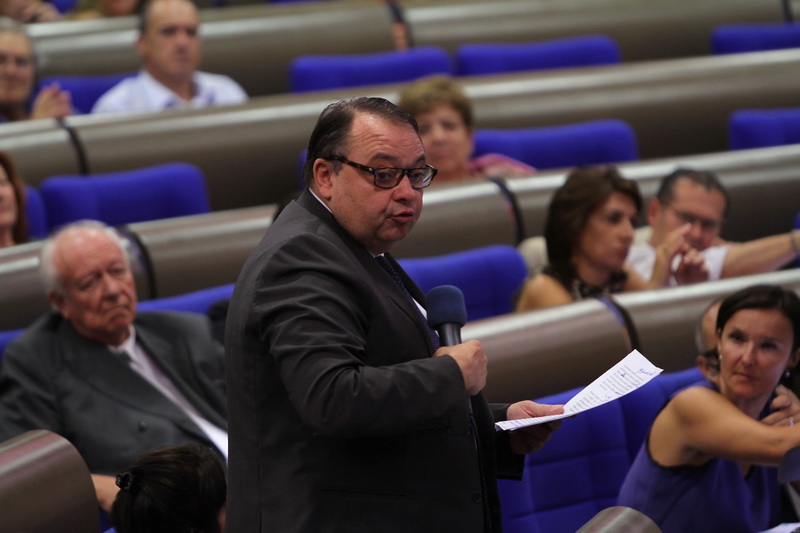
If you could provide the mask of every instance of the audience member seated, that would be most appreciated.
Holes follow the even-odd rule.
[[[594,165],[577,168],[570,172],[563,186],[556,191],[549,206],[544,232],[549,263],[523,285],[516,307],[517,311],[555,306],[591,297],[599,297],[620,292],[660,287],[666,284],[669,260],[675,253],[686,252],[687,259],[691,256],[682,235],[687,228],[680,228],[671,236],[669,256],[660,261],[658,267],[647,282],[624,261],[634,240],[634,228],[641,209],[641,197],[636,183],[621,176],[617,168],[611,165]]]
[[[0,442],[32,429],[46,429],[64,436],[78,449],[91,471],[100,506],[108,511],[117,492],[113,477],[143,452],[170,445],[196,441],[214,447],[227,456],[226,412],[222,346],[212,340],[209,318],[198,314],[171,312],[136,313],[136,290],[123,240],[113,229],[95,221],[83,221],[69,225],[46,241],[41,252],[41,269],[47,295],[55,309],[38,320],[7,346],[0,372]]]
[[[401,92],[398,106],[410,113],[416,118],[428,162],[439,170],[435,183],[440,183],[468,179],[482,179],[493,177],[529,176],[535,173],[535,169],[524,163],[500,154],[486,154],[477,158],[472,158],[474,147],[474,124],[472,103],[459,85],[447,76],[437,75],[423,78],[406,86]]]
[[[21,179],[16,173],[10,158],[6,153],[0,151],[0,248],[26,242],[28,238],[28,227],[25,209],[25,189]]]
[[[49,22],[61,19],[61,15],[56,7],[52,4],[43,0],[2,0],[0,3],[0,16],[9,18],[19,23],[26,24],[41,22]]]
[[[628,257],[628,261],[642,277],[649,277],[653,268],[656,252],[667,241],[669,233],[683,225],[690,227],[685,236],[690,248],[700,252],[704,260],[708,281],[777,270],[794,260],[800,250],[800,234],[796,231],[740,243],[725,242],[720,237],[722,226],[729,209],[729,195],[718,178],[713,172],[684,168],[679,168],[663,179],[655,197],[650,202],[647,212],[647,222],[653,229],[648,242],[634,244]],[[672,261],[669,285],[686,284],[686,279],[674,273],[681,268],[682,258],[681,254]]]
[[[116,485],[120,488],[111,510],[110,521],[117,533],[224,533],[227,484],[225,470],[221,458],[213,449],[197,444],[187,444],[160,449],[143,454],[135,463],[117,476]]]
[[[247,100],[247,95],[237,83],[227,76],[202,72],[196,70],[201,61],[201,46],[199,30],[199,15],[197,7],[190,0],[152,0],[145,4],[140,17],[139,35],[136,44],[136,50],[143,60],[143,67],[137,76],[123,80],[100,98],[92,109],[92,113],[121,112],[154,112],[166,109],[199,108],[217,105],[229,105],[242,103]]]
[[[718,375],[678,391],[666,404],[657,416],[621,487],[618,503],[639,510],[655,521],[664,533],[695,531],[729,533],[763,531],[781,522],[781,500],[776,468],[786,452],[800,444],[800,424],[794,425],[794,408],[776,409],[774,396],[780,377],[796,365],[800,356],[800,299],[791,291],[776,286],[760,285],[746,288],[729,296],[721,303],[716,322],[720,367]]]
[[[35,76],[36,61],[32,43],[22,26],[8,19],[0,19],[0,122],[8,122],[31,119],[46,118],[62,118],[72,113],[69,93],[55,85],[44,88],[33,98],[32,92],[35,86]]]
[[[709,304],[705,309],[695,327],[695,341],[697,349],[696,365],[707,379],[715,378],[719,371],[719,359],[717,349],[716,320],[719,308],[722,300],[717,298]]]
[[[135,15],[139,13],[141,6],[141,0],[81,0],[75,8],[68,14],[68,18],[74,20],[80,20],[127,16]]]

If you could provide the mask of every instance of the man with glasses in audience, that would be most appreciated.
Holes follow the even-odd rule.
[[[494,420],[525,418],[563,412],[561,406],[544,406],[530,401],[489,406],[481,394],[486,380],[487,357],[477,340],[444,347],[425,319],[425,296],[387,252],[410,232],[421,213],[423,192],[437,174],[427,163],[415,119],[383,98],[361,98],[332,103],[323,111],[310,139],[304,173],[307,189],[281,212],[244,266],[230,303],[225,340],[230,442],[227,529],[239,533],[273,532],[320,533],[347,531],[482,533],[501,530],[496,475],[520,475],[524,454],[539,449],[556,425],[544,424],[508,432],[495,432]]]
[[[247,101],[247,94],[235,81],[228,76],[197,71],[201,58],[200,18],[197,7],[190,0],[151,0],[145,4],[140,17],[139,35],[136,44],[136,50],[143,60],[143,67],[137,76],[123,80],[103,95],[92,108],[92,113],[121,112],[153,112],[169,109],[200,108],[212,106],[241,104]]]
[[[656,255],[662,250],[666,251],[670,233],[684,226],[683,238],[688,246],[702,253],[705,259],[705,269],[694,269],[692,279],[681,275],[681,256],[674,260],[671,284],[676,285],[693,281],[714,280],[777,270],[795,259],[800,251],[800,236],[797,231],[758,239],[741,243],[727,242],[720,238],[720,232],[729,208],[729,195],[717,176],[712,172],[686,168],[679,168],[664,178],[655,197],[651,200],[647,213],[647,220],[653,231],[647,242],[634,244],[626,260],[647,280],[651,274]]]

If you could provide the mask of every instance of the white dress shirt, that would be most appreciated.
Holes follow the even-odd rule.
[[[195,97],[190,101],[184,100],[171,90],[159,82],[143,69],[137,76],[125,79],[101,96],[92,108],[92,113],[125,112],[153,112],[167,109],[200,108],[218,105],[232,105],[246,102],[248,98],[244,90],[233,80],[227,76],[196,71],[192,76],[195,87]]]
[[[213,424],[202,416],[197,410],[186,398],[175,385],[158,367],[152,360],[151,356],[136,342],[136,330],[131,326],[131,334],[125,342],[118,346],[108,346],[111,350],[117,353],[127,353],[130,358],[130,366],[191,418],[222,453],[227,460],[228,454],[228,436],[226,431]]]

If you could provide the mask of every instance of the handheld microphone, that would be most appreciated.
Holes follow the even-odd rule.
[[[466,322],[467,314],[462,291],[457,287],[450,285],[443,285],[432,288],[426,295],[426,308],[429,325],[438,333],[442,346],[450,346],[462,343],[461,328]],[[472,417],[472,405],[469,399],[467,403],[470,415]]]
[[[438,332],[442,346],[451,346],[461,343],[461,328],[466,322],[467,314],[462,291],[457,287],[450,285],[443,285],[432,288],[426,295],[426,306],[428,321],[431,327]]]

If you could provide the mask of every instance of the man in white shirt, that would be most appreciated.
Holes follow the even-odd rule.
[[[206,73],[196,70],[201,60],[201,45],[199,33],[199,14],[195,5],[189,0],[151,0],[145,7],[140,17],[140,32],[135,48],[143,60],[143,68],[137,76],[122,81],[102,96],[92,109],[92,113],[119,112],[151,112],[174,108],[199,108],[217,105],[229,105],[242,103],[247,100],[247,94],[235,81],[224,75]]]
[[[709,280],[714,280],[777,270],[796,258],[800,249],[800,236],[796,231],[740,243],[727,242],[719,237],[724,219],[728,211],[729,195],[716,175],[711,172],[684,168],[679,168],[664,178],[655,197],[650,202],[647,213],[647,222],[653,228],[649,241],[632,245],[627,260],[645,279],[650,279],[657,252],[662,249],[665,253],[671,245],[670,239],[683,238],[690,249],[701,252],[705,260],[705,276]],[[682,275],[683,253],[673,260],[671,285],[677,285],[699,280],[695,268],[691,277]],[[684,226],[683,232],[675,231]]]

